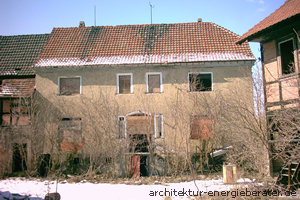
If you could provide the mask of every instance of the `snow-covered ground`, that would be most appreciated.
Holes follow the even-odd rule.
[[[163,195],[164,193],[174,199],[189,199],[189,195],[197,194],[198,189],[206,195],[211,191],[212,192],[218,191],[219,192],[232,190],[236,190],[247,187],[247,186],[251,181],[248,179],[242,179],[238,180],[238,184],[230,185],[223,184],[222,178],[215,180],[197,180],[196,182],[197,188],[193,182],[169,183],[164,184],[144,185],[111,184],[107,183],[96,183],[96,184],[83,181],[79,183],[68,183],[65,181],[59,183],[57,188],[62,200],[80,200],[99,199],[122,200],[130,199],[131,200],[160,200],[164,199]],[[56,188],[56,181],[50,181],[30,180],[22,178],[9,178],[11,179],[0,180],[0,192],[8,191],[11,193],[16,193],[33,197],[39,197],[31,199],[43,199],[48,192],[55,192]],[[220,195],[222,193],[214,193]]]
[[[108,199],[112,200],[139,199],[159,200],[164,199],[163,194],[170,196],[174,199],[188,199],[188,195],[196,194],[198,190],[193,182],[169,183],[158,185],[136,185],[118,184],[98,183],[96,184],[83,181],[79,183],[68,183],[65,181],[59,183],[57,188],[62,200],[102,199]],[[43,199],[48,192],[55,192],[56,188],[56,181],[51,181],[29,180],[22,178],[11,178],[4,180],[0,180],[0,191],[3,192],[8,191],[12,193],[16,193],[33,197],[38,197]],[[197,180],[196,183],[199,190],[204,192],[215,191],[227,191],[236,187],[243,187],[251,180],[246,180],[240,179],[236,185],[225,185],[221,179],[217,180]]]

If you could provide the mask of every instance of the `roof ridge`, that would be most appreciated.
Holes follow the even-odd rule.
[[[240,35],[224,27],[214,23],[211,23],[214,25],[224,30],[225,31],[235,35],[235,36],[240,37],[242,37]]]
[[[163,23],[147,24],[128,24],[112,25],[95,26],[89,26],[81,27],[75,26],[77,27],[53,27],[53,29],[76,29],[80,28],[81,29],[97,27],[120,27],[125,26],[123,27],[130,26],[147,26],[164,25],[172,25],[189,24],[216,24],[212,22],[182,22],[180,23]]]
[[[41,34],[25,34],[11,35],[0,35],[2,37],[10,37],[25,36],[36,36],[41,35],[39,36],[44,35],[49,35],[52,33],[43,33]]]

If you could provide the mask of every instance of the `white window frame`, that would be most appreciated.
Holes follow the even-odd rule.
[[[164,125],[163,114],[155,114],[154,117],[154,135],[156,139],[163,138],[164,138],[163,123]],[[156,127],[156,122],[157,124],[156,118],[159,117],[161,118],[161,136],[159,137]]]
[[[67,95],[61,95],[60,92],[60,79],[63,78],[78,78],[79,77],[80,79],[80,93],[78,94],[82,94],[82,76],[62,76],[58,76],[58,95],[65,96]]]
[[[117,84],[117,92],[115,93],[119,94],[123,94],[124,93],[120,93],[119,88],[119,76],[128,76],[129,74],[130,78],[130,94],[133,94],[133,73],[118,73],[116,74]]]
[[[120,118],[124,118],[124,139],[125,138],[127,138],[127,125],[126,116],[120,115],[121,116],[117,116],[117,130],[119,127]],[[121,139],[123,138],[123,137],[118,138]]]
[[[213,85],[214,85],[213,78],[213,72],[188,72],[187,80],[188,82],[188,91],[191,92],[210,92],[214,91],[213,88],[214,90]],[[191,91],[190,88],[190,79],[189,81],[190,74],[211,74],[211,91]]]
[[[149,77],[147,76],[152,75],[160,75],[160,93],[164,92],[163,91],[163,87],[162,76],[162,72],[147,72],[146,75],[146,93],[152,94],[153,93],[149,93]]]

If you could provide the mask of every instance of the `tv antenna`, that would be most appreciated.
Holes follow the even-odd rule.
[[[96,26],[96,4],[94,7],[94,26]]]
[[[152,10],[154,7],[155,6],[150,3],[152,2],[149,2],[150,9],[151,23],[152,25]]]

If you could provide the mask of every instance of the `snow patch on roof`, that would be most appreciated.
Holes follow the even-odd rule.
[[[127,56],[121,56],[99,57],[95,57],[82,59],[78,58],[65,58],[43,59],[39,60],[35,66],[36,67],[62,66],[75,66],[96,65],[109,65],[132,64],[153,64],[176,63],[196,62],[211,61],[249,61],[249,60],[253,61],[256,59],[252,56],[249,56],[244,54],[236,53],[214,53],[210,54],[196,53],[190,53],[188,54],[179,54],[157,55],[149,55]]]

